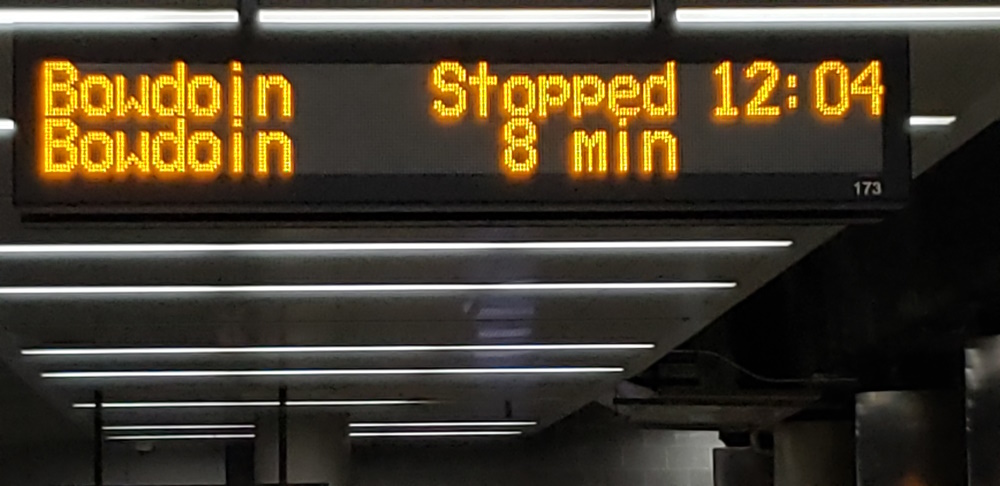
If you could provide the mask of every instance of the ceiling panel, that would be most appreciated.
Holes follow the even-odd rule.
[[[67,415],[84,421],[89,412],[69,408],[72,402],[92,401],[93,391],[100,388],[108,401],[144,401],[273,399],[279,387],[288,386],[291,398],[344,399],[426,398],[435,404],[350,408],[351,415],[369,420],[503,419],[509,403],[515,416],[548,423],[613,389],[616,383],[648,366],[837,230],[826,226],[680,226],[648,223],[505,227],[247,228],[173,227],[159,224],[145,229],[87,226],[70,229],[25,226],[9,235],[10,242],[402,241],[456,241],[793,239],[791,248],[726,250],[456,252],[332,254],[47,255],[43,257],[0,257],[0,286],[352,283],[425,283],[735,281],[736,289],[665,291],[497,292],[347,295],[105,296],[0,297],[4,327],[19,347],[72,346],[195,346],[556,343],[648,342],[658,345],[656,349],[608,352],[477,352],[360,354],[59,357],[16,358],[31,380],[62,398]],[[358,369],[560,367],[624,367],[621,373],[568,375],[353,376],[99,379],[40,379],[43,371],[121,370]],[[113,420],[248,420],[267,409],[109,410]]]

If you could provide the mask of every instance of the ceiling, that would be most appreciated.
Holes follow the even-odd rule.
[[[172,296],[6,297],[0,303],[4,328],[18,348],[59,347],[332,345],[552,343],[655,343],[654,350],[576,351],[357,353],[353,354],[39,357],[15,358],[24,377],[48,392],[59,408],[85,423],[90,413],[70,410],[70,402],[91,402],[96,388],[103,391],[105,401],[275,400],[279,386],[287,385],[292,400],[373,399],[428,399],[432,404],[344,408],[358,421],[502,420],[509,404],[513,417],[549,424],[613,388],[618,381],[639,372],[830,236],[835,228],[782,226],[718,227],[583,226],[577,227],[442,228],[189,230],[150,228],[140,231],[103,228],[70,231],[21,229],[18,240],[67,241],[221,241],[460,241],[604,239],[679,240],[795,239],[791,248],[615,251],[542,251],[363,254],[92,256],[0,257],[4,286],[78,285],[376,283],[735,281],[736,289],[572,292],[486,292],[364,295]],[[552,366],[625,367],[624,373],[564,375],[419,376],[89,379],[40,379],[38,372],[55,370],[461,368],[542,367]],[[108,421],[141,423],[167,420],[190,422],[249,420],[256,412],[253,408],[174,411],[108,411]]]
[[[837,224],[663,225],[613,222],[557,225],[498,225],[490,222],[461,226],[298,227],[294,225],[247,226],[78,224],[71,228],[22,223],[11,202],[11,183],[0,184],[0,239],[4,242],[314,242],[624,240],[792,240],[790,248],[719,250],[482,251],[457,252],[245,254],[0,256],[0,286],[92,285],[177,285],[258,284],[733,281],[736,288],[707,290],[384,293],[359,295],[307,295],[0,297],[0,354],[5,365],[0,367],[0,445],[85,436],[90,412],[71,409],[71,403],[92,401],[94,390],[102,390],[106,401],[275,400],[281,385],[288,385],[290,399],[426,399],[426,404],[337,408],[359,421],[492,420],[507,417],[540,421],[540,429],[574,411],[650,365],[840,230]],[[1000,54],[995,31],[918,33],[912,36],[913,113],[956,114],[960,120],[949,132],[918,134],[914,141],[915,172],[919,173],[1000,116]],[[419,352],[327,354],[70,357],[21,357],[20,348],[58,347],[490,344],[499,343],[654,343],[652,350],[528,352]],[[40,372],[64,370],[458,368],[543,367],[624,367],[624,372],[592,374],[428,376],[42,379]],[[109,410],[109,423],[250,421],[260,410],[249,408],[164,410]],[[0,173],[9,173],[12,162],[10,143],[0,140]],[[0,67],[9,62],[10,36],[0,34]],[[8,109],[9,100],[0,98],[0,109]]]

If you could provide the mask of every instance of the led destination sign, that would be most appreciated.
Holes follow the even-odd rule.
[[[691,63],[674,60],[639,64],[505,64],[486,61],[391,64],[276,64],[230,63],[106,64],[51,58],[39,60],[32,82],[31,147],[18,146],[18,203],[31,206],[196,205],[253,211],[308,205],[335,211],[462,210],[670,210],[672,205],[874,201],[894,190],[883,177],[886,150],[883,118],[891,108],[885,61],[827,59],[810,63],[757,59]],[[819,175],[831,183],[817,185]]]
[[[234,175],[250,173],[266,177],[269,173],[269,153],[275,148],[278,174],[290,176],[294,170],[294,145],[288,134],[278,129],[253,129],[271,119],[286,123],[293,119],[293,87],[282,74],[259,74],[253,79],[252,113],[246,113],[242,62],[231,62],[228,76],[221,78],[205,73],[191,73],[184,62],[175,63],[171,72],[128,77],[121,73],[83,73],[70,61],[45,61],[41,66],[40,113],[38,165],[43,178],[62,179],[77,176],[95,178],[133,177],[169,180],[187,175],[198,178],[214,178],[224,172]],[[248,127],[251,132],[253,166],[247,167],[244,134]],[[269,98],[274,98],[273,107],[269,109]]]

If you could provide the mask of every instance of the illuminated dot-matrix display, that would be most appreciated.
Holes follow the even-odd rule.
[[[235,175],[251,174],[258,177],[291,176],[295,172],[294,141],[281,126],[294,121],[295,88],[281,73],[261,73],[245,80],[243,64],[235,60],[229,64],[229,79],[197,71],[183,61],[174,62],[161,71],[129,76],[119,72],[88,72],[68,60],[45,60],[40,64],[38,148],[38,167],[43,179],[62,179],[79,175],[94,178],[213,179],[224,173]],[[247,121],[246,107],[250,108],[253,118]]]

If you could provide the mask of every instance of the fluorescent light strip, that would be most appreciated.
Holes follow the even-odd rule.
[[[158,24],[181,25],[212,24],[239,24],[238,10],[230,9],[215,10],[138,8],[134,9],[104,8],[0,8],[0,24],[57,25],[143,25]]]
[[[486,284],[329,284],[307,285],[196,285],[134,286],[49,286],[27,287],[0,287],[0,296],[17,296],[32,295],[39,296],[78,295],[142,295],[165,294],[243,294],[324,293],[333,294],[356,293],[463,292],[550,291],[636,291],[730,289],[736,287],[736,282],[594,282],[590,283],[508,283]]]
[[[957,116],[911,116],[909,120],[909,125],[912,127],[944,127],[952,125],[957,120]]]
[[[207,440],[254,439],[256,434],[187,434],[183,435],[115,435],[106,437],[106,440],[113,441],[147,441],[170,440]]]
[[[353,423],[349,424],[349,428],[437,428],[460,427],[528,427],[537,425],[536,421],[491,421],[473,422],[423,422],[371,423]]]
[[[500,345],[411,345],[389,346],[270,346],[248,347],[167,347],[145,348],[84,348],[30,349],[22,350],[23,356],[106,356],[129,355],[195,355],[218,354],[326,354],[349,353],[390,353],[413,352],[506,352],[529,351],[604,351],[653,349],[656,345],[648,343],[626,344],[522,344]]]
[[[102,408],[113,409],[162,409],[185,408],[230,408],[253,407],[280,407],[280,401],[198,401],[194,402],[102,402]],[[385,406],[430,404],[435,402],[427,400],[405,399],[392,399],[390,400],[290,400],[286,402],[288,407],[340,407],[363,406]],[[74,403],[72,408],[81,409],[93,409],[97,406],[92,402]]]
[[[330,400],[296,400],[292,401],[287,401],[286,405],[290,407],[325,407],[348,406],[377,406],[400,405],[432,404],[436,402],[429,400]],[[275,406],[280,406],[276,401]]]
[[[111,254],[208,253],[286,253],[309,252],[340,253],[373,252],[499,251],[561,250],[565,251],[592,250],[674,250],[721,249],[788,248],[794,243],[789,240],[721,240],[677,241],[537,241],[515,242],[409,242],[387,243],[262,243],[126,244],[16,244],[0,245],[0,255],[23,254],[89,254],[104,253]]]
[[[268,370],[165,370],[143,371],[73,371],[45,372],[40,375],[44,378],[67,379],[147,378],[201,378],[246,377],[333,376],[383,376],[406,375],[518,375],[619,373],[625,370],[620,367],[530,367],[520,368],[432,368],[420,369],[416,368],[398,369],[290,369]]]
[[[521,435],[523,431],[443,431],[439,432],[357,432],[349,433],[350,437],[359,438],[368,438],[409,437],[466,437],[489,436],[512,436]]]
[[[257,427],[252,424],[193,424],[191,425],[130,425],[108,426],[101,427],[105,431],[166,431],[189,430],[230,430],[253,429]]]
[[[653,22],[654,16],[651,8],[625,9],[603,8],[559,8],[547,9],[525,8],[494,9],[488,8],[472,8],[450,9],[438,8],[416,9],[401,8],[391,9],[369,8],[343,9],[261,9],[258,14],[259,23],[266,25],[333,25],[338,26],[381,25],[517,25],[522,24],[599,25],[628,24],[647,25]]]
[[[861,7],[816,7],[704,8],[694,7],[676,9],[676,19],[679,24],[829,24],[890,23],[980,23],[1000,21],[1000,7],[980,6],[962,6],[956,7],[934,6],[895,7],[887,6]]]
[[[9,133],[13,133],[16,129],[16,123],[11,119],[0,118],[0,134]]]

